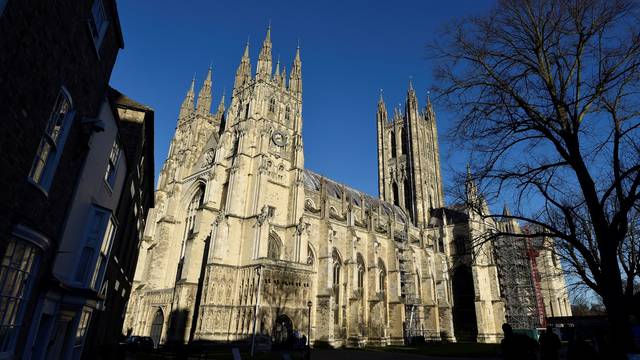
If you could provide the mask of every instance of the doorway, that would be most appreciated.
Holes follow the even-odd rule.
[[[280,314],[276,319],[274,326],[273,337],[273,341],[274,345],[284,345],[293,338],[293,325],[291,320],[286,314]]]
[[[160,343],[164,322],[164,316],[162,310],[158,309],[155,314],[152,323],[150,332],[150,336],[153,340],[154,344],[154,347],[158,347]]]

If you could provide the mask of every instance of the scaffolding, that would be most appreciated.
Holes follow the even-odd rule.
[[[504,301],[506,321],[515,329],[532,329],[539,326],[538,308],[535,290],[535,286],[533,282],[532,271],[533,271],[529,256],[529,249],[528,242],[523,238],[511,236],[503,236],[494,240],[494,257],[497,268],[501,295]]]
[[[415,269],[407,241],[404,239],[396,243],[398,250],[398,259],[400,275],[401,298],[405,307],[404,334],[405,339],[410,339],[419,336],[423,336],[423,329],[421,325],[420,311],[419,310],[421,303],[417,290]]]

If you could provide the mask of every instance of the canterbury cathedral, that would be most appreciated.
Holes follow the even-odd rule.
[[[223,95],[212,111],[212,68],[197,93],[194,79],[180,108],[175,133],[158,179],[154,208],[149,211],[123,332],[153,337],[156,345],[170,343],[250,341],[254,333],[276,343],[284,341],[296,331],[309,337],[311,343],[344,346],[401,344],[416,336],[428,341],[460,341],[497,342],[502,338],[501,325],[507,321],[517,328],[543,327],[547,317],[571,315],[565,283],[552,239],[503,238],[498,241],[480,241],[485,233],[500,229],[525,233],[514,220],[494,221],[463,205],[446,205],[443,193],[436,116],[429,99],[422,108],[410,82],[403,107],[387,110],[382,94],[378,102],[377,117],[369,123],[377,128],[379,195],[374,197],[305,168],[303,137],[303,92],[301,52],[299,46],[289,69],[272,61],[271,31],[269,27],[253,70],[248,43],[241,57],[228,107]],[[466,184],[467,197],[484,201],[471,177]]]

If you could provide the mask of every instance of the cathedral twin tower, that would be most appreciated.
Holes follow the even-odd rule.
[[[179,112],[178,123],[155,191],[155,205],[147,220],[125,326],[136,334],[151,336],[157,343],[203,341],[246,341],[254,332],[274,342],[283,342],[297,330],[307,334],[315,342],[325,342],[333,346],[402,343],[407,336],[422,336],[431,340],[454,340],[453,292],[449,273],[454,262],[450,244],[454,235],[470,237],[472,227],[464,213],[448,217],[444,204],[435,116],[430,103],[420,111],[414,89],[410,83],[404,111],[395,108],[390,117],[381,97],[377,112],[379,197],[370,196],[305,168],[302,135],[302,65],[298,46],[289,74],[278,62],[273,70],[270,28],[260,51],[254,76],[247,43],[237,70],[230,105],[225,109],[224,94],[215,113],[211,113],[211,68],[196,101],[193,81]],[[499,295],[482,292],[476,298],[478,340],[495,341],[505,314],[498,308]],[[486,267],[474,269],[474,277],[482,277],[484,282],[497,282],[496,273]],[[452,217],[462,222],[455,227],[446,223]]]

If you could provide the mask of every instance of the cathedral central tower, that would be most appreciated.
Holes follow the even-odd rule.
[[[379,190],[379,195],[382,200],[392,203],[405,209],[415,224],[421,227],[426,227],[429,223],[433,210],[444,206],[436,121],[431,102],[427,98],[427,104],[423,111],[419,111],[417,97],[410,81],[403,113],[400,108],[394,107],[391,120],[389,118],[385,104],[381,93],[378,105],[377,115],[378,149]]]

